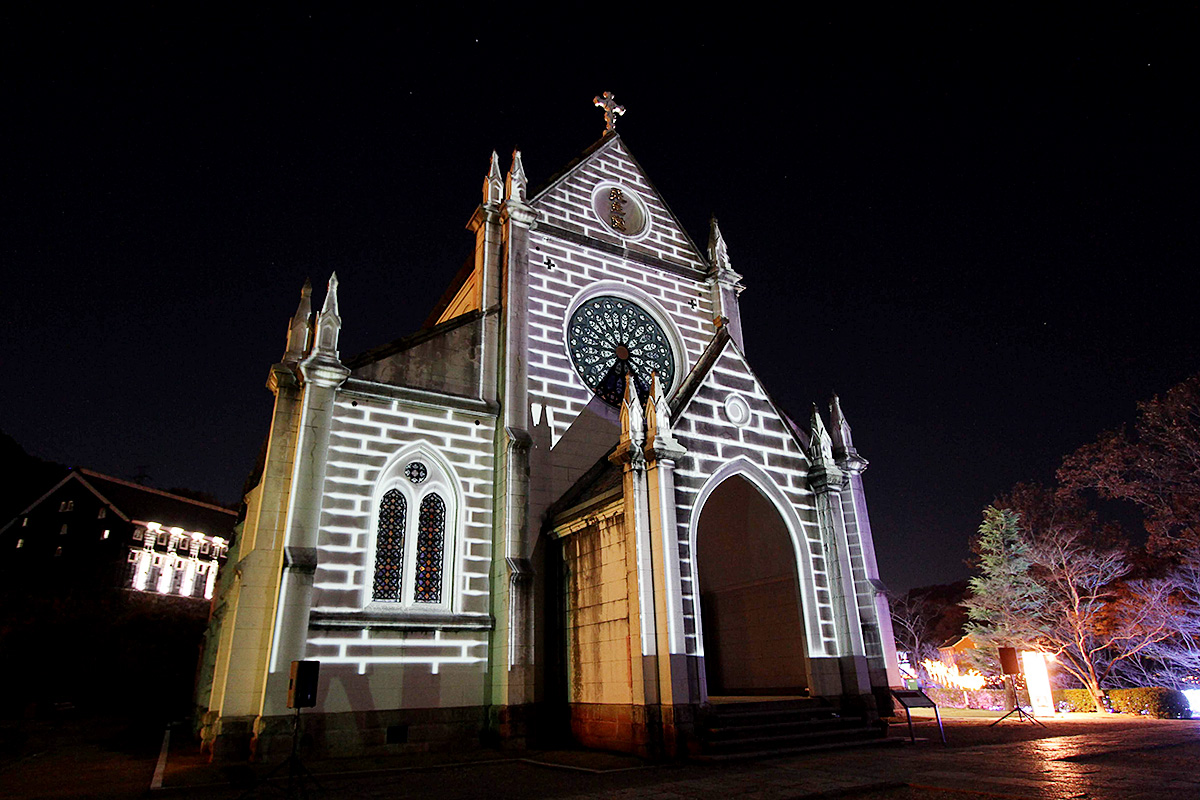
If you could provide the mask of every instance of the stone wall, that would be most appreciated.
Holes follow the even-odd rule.
[[[814,520],[814,498],[807,486],[808,459],[739,352],[728,343],[711,371],[679,416],[675,429],[676,436],[689,452],[678,464],[675,474],[681,580],[688,654],[699,654],[697,607],[699,603],[692,549],[693,513],[699,510],[700,492],[719,471],[737,461],[753,469],[753,475],[744,475],[764,489],[775,489],[775,504],[785,503],[785,521],[799,539],[798,571],[809,655],[837,654],[832,601],[819,529]],[[750,409],[746,423],[739,426],[730,420],[725,403],[735,394]]]
[[[477,409],[441,407],[365,393],[360,386],[340,392],[335,406],[321,506],[321,523],[306,657],[323,662],[318,712],[369,711],[392,708],[471,707],[484,705],[488,652],[492,515],[494,418]],[[442,464],[456,486],[446,525],[449,558],[448,604],[435,610],[371,602],[372,559],[378,481],[400,458],[431,457]]]
[[[675,387],[682,381],[715,332],[713,307],[704,272],[704,261],[619,139],[614,139],[532,201],[540,220],[530,235],[528,318],[529,399],[537,449],[532,453],[531,519],[535,520],[615,443],[619,432],[616,412],[595,398],[576,373],[565,343],[565,328],[571,312],[585,297],[600,294],[626,295],[656,317],[672,341],[676,364]],[[649,213],[645,234],[625,239],[603,224],[593,209],[592,196],[598,188],[615,182],[635,192]]]
[[[568,700],[573,703],[627,704],[632,702],[632,688],[628,580],[630,569],[628,558],[633,555],[625,540],[624,513],[595,520],[564,539],[563,554],[567,570],[566,581]]]

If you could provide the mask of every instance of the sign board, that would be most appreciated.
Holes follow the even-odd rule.
[[[1055,711],[1045,654],[1040,652],[1028,651],[1022,651],[1021,656],[1027,686],[1034,715],[1038,716],[1053,715]]]

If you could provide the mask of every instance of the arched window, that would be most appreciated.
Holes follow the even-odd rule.
[[[440,603],[442,595],[442,566],[444,558],[445,503],[437,493],[431,493],[421,501],[417,544],[416,567],[414,594],[414,601],[420,603]]]
[[[373,555],[374,570],[369,602],[419,609],[448,610],[451,604],[449,584],[454,546],[456,499],[454,485],[445,469],[433,458],[418,455],[398,460],[386,470],[378,486]]]
[[[380,503],[377,531],[375,557],[375,570],[372,597],[374,601],[399,602],[402,598],[401,591],[402,587],[406,499],[396,488],[385,493]]]

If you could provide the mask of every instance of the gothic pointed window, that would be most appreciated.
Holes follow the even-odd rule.
[[[414,594],[414,601],[418,603],[440,603],[442,592],[442,572],[444,557],[445,503],[437,493],[426,495],[421,503],[418,529]]]
[[[405,497],[395,488],[385,493],[380,503],[375,554],[375,571],[372,597],[375,601],[390,602],[399,602],[402,598],[401,594],[404,556],[404,542],[406,503]]]
[[[450,589],[455,548],[457,500],[456,483],[448,474],[448,470],[431,457],[400,458],[384,471],[377,489],[373,549],[373,574],[368,602],[375,603],[378,610],[414,608],[429,611],[450,611],[454,604]]]

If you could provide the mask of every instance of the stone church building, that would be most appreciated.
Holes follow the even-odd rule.
[[[714,700],[798,696],[870,718],[889,685],[899,685],[886,599],[882,597],[857,450],[837,399],[799,424],[776,404],[747,361],[738,302],[742,284],[714,219],[706,248],[696,247],[616,131],[611,101],[605,135],[537,192],[529,191],[519,151],[504,176],[495,153],[469,227],[475,249],[422,330],[349,359],[340,357],[336,275],[314,316],[307,285],[288,332],[286,350],[267,380],[276,400],[264,462],[214,610],[203,682],[203,737],[219,758],[269,752],[291,733],[286,691],[292,660],[320,661],[317,707],[304,715],[306,731],[329,753],[458,740],[520,742],[569,732],[580,744],[646,754],[694,753],[699,720]]]

